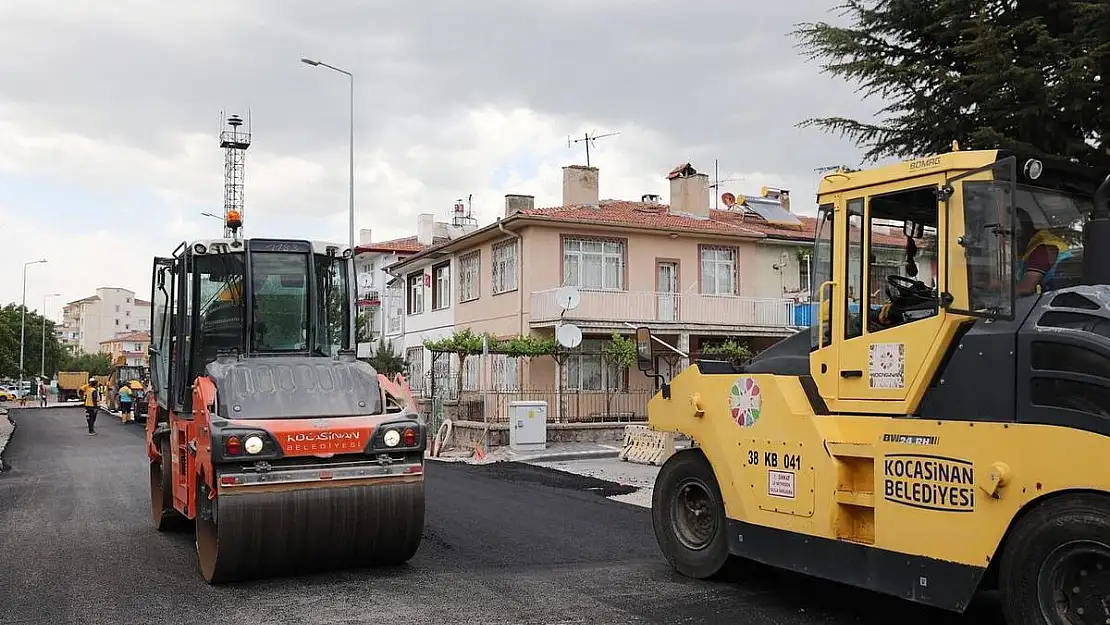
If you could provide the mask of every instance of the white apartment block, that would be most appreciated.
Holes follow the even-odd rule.
[[[446,242],[476,229],[476,225],[465,219],[456,218],[452,223],[436,222],[433,214],[425,213],[418,215],[416,236],[373,243],[371,230],[366,229],[360,230],[360,242],[356,249],[355,263],[358,276],[359,311],[369,316],[369,341],[359,342],[358,357],[368,357],[380,339],[385,338],[399,354],[406,350],[403,338],[406,328],[406,296],[403,281],[392,276],[387,270],[389,266],[422,251],[435,244]]]
[[[62,323],[58,331],[59,339],[63,345],[69,346],[80,352],[98,353],[102,342],[110,340],[120,335],[150,330],[150,302],[136,298],[134,291],[116,287],[99,287],[94,295],[67,303],[64,307]]]

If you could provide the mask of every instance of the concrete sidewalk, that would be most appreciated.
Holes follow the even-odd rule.
[[[635,491],[625,495],[612,495],[609,499],[650,509],[655,481],[660,469],[659,466],[639,464],[624,461],[614,458],[605,458],[570,460],[532,461],[528,463],[533,465],[606,481],[635,488]]]

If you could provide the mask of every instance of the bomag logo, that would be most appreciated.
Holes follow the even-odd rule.
[[[884,457],[884,498],[890,502],[922,509],[950,512],[970,512],[975,510],[975,487],[973,463],[965,460],[924,454],[893,454]]]
[[[341,441],[353,440],[358,441],[361,437],[361,432],[342,432],[327,431],[323,432],[303,433],[290,434],[286,435],[286,443],[318,442]]]
[[[938,156],[934,156],[910,161],[909,166],[909,171],[913,172],[934,167],[940,165],[942,161],[942,158]]]

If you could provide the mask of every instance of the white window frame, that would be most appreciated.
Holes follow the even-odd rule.
[[[491,293],[495,295],[515,291],[517,287],[516,277],[517,259],[516,239],[510,239],[491,245],[491,268],[492,282]]]
[[[459,303],[477,300],[480,296],[480,251],[475,251],[470,253],[460,256],[458,261],[459,269],[458,281]]]
[[[425,276],[424,271],[420,270],[406,275],[405,279],[406,287],[407,304],[405,310],[407,314],[411,316],[424,313],[425,285],[424,287]],[[413,279],[418,277],[414,284]]]
[[[733,296],[738,294],[738,260],[739,256],[737,248],[721,246],[705,246],[700,248],[699,252],[701,293],[708,295],[724,295]],[[722,284],[721,277],[721,270],[727,270],[729,288]],[[727,257],[722,258],[722,254],[726,253]]]
[[[565,237],[563,241],[563,284],[589,290],[610,291],[623,291],[625,287],[626,257],[625,241],[584,237]],[[591,278],[587,265],[592,262],[598,263],[600,274],[596,276],[597,280]],[[615,280],[611,280],[610,266],[616,266]]]
[[[432,283],[432,287],[431,310],[443,310],[449,308],[451,304],[451,263],[447,262],[431,267]]]
[[[622,372],[617,363],[606,363],[602,351],[605,340],[601,339],[584,339],[575,352],[569,355],[566,362],[566,389],[575,391],[608,392],[627,392],[625,381],[627,377],[627,371]],[[597,377],[589,376],[583,379],[583,372],[591,369],[598,372]]]

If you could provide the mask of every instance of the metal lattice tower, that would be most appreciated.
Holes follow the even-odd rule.
[[[226,122],[227,128],[220,132],[220,146],[225,150],[224,229],[224,238],[231,238],[233,234],[232,230],[227,227],[227,218],[229,211],[237,211],[242,219],[244,206],[244,190],[245,152],[250,147],[251,135],[249,122],[246,131],[240,129],[244,123],[241,117],[233,114],[228,117]]]

